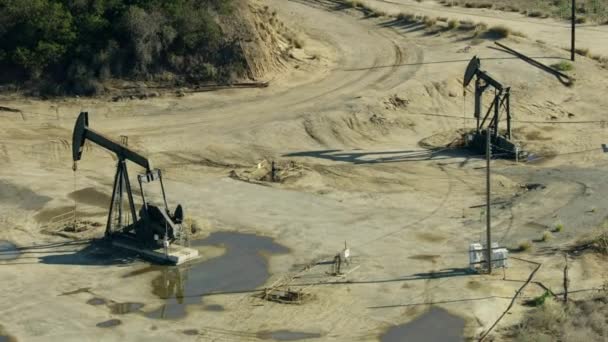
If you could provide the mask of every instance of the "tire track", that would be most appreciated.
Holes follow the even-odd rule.
[[[352,21],[351,25],[369,25],[366,32],[381,41],[388,41],[392,47],[394,52],[390,61],[384,60],[385,56],[376,53],[371,66],[357,71],[361,73],[353,77],[343,77],[339,75],[351,75],[352,71],[345,71],[329,73],[323,80],[312,85],[308,84],[290,89],[285,93],[267,97],[259,97],[251,100],[241,101],[236,105],[227,104],[224,108],[220,105],[216,107],[205,107],[205,109],[216,109],[229,110],[231,112],[211,117],[197,117],[191,115],[195,108],[180,113],[172,114],[173,117],[182,117],[186,119],[173,124],[165,124],[157,130],[159,134],[164,134],[182,132],[185,127],[208,125],[229,120],[239,120],[240,124],[234,130],[241,129],[243,124],[256,125],[278,119],[285,120],[290,115],[295,117],[300,116],[302,112],[311,110],[323,112],[327,108],[341,105],[347,96],[355,96],[371,88],[380,91],[392,89],[407,80],[413,77],[420,68],[419,64],[423,58],[423,52],[421,48],[414,44],[406,54],[394,39],[404,36],[393,28],[383,28],[371,24],[360,24],[365,20],[371,19],[360,18],[347,14],[341,14],[348,21]],[[300,5],[335,14],[335,2],[327,2],[320,0],[313,0],[305,2],[298,0],[288,0]],[[250,108],[263,109],[267,114],[260,121],[260,115],[245,116],[239,108]],[[410,63],[415,65],[403,71],[399,67],[405,63]],[[155,128],[143,127],[138,130],[148,133]],[[342,61],[350,64],[360,62],[355,59]],[[305,94],[312,91],[310,96],[300,97],[298,93]],[[342,42],[342,46],[353,48],[346,42]],[[387,64],[391,64],[392,68],[381,68]],[[343,50],[345,57],[349,51]],[[366,45],[365,49],[373,49]],[[332,81],[339,81],[337,85]]]

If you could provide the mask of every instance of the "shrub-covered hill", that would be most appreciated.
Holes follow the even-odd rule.
[[[239,40],[224,34],[218,18],[228,18],[242,12],[235,9],[242,1],[238,0],[0,0],[0,84],[16,84],[51,95],[67,93],[89,95],[97,93],[103,89],[102,82],[111,79],[121,79],[151,81],[174,85],[194,84],[210,82],[228,83],[246,73],[247,63]]]

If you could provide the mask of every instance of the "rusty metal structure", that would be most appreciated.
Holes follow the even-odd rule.
[[[512,121],[510,101],[511,96],[510,87],[504,85],[491,76],[485,71],[481,70],[481,60],[476,56],[471,59],[465,71],[463,82],[463,87],[466,88],[475,79],[475,104],[474,115],[476,119],[476,129],[474,133],[467,136],[467,145],[468,145],[483,153],[486,153],[486,144],[489,139],[492,148],[491,151],[495,156],[502,156],[510,158],[517,158],[521,153],[517,145],[511,142],[512,134]],[[490,105],[485,114],[482,111],[483,105],[482,101],[484,93],[490,89],[494,89],[494,97]],[[506,120],[506,129],[501,132],[499,127],[501,120]],[[491,135],[488,140],[487,134]]]
[[[106,238],[112,239],[116,238],[132,240],[139,246],[149,248],[163,247],[168,248],[169,244],[180,238],[184,233],[181,225],[184,215],[182,206],[178,204],[173,214],[169,212],[161,170],[153,169],[149,160],[145,157],[127,147],[125,138],[120,144],[89,128],[88,112],[81,112],[76,121],[73,133],[72,149],[74,166],[76,172],[77,161],[81,160],[85,142],[89,141],[114,153],[117,159],[117,165],[105,233]],[[142,202],[142,206],[138,215],[127,167],[127,160],[142,167],[146,172],[137,176]],[[147,201],[144,190],[144,184],[159,181],[162,193],[163,207],[153,205]],[[128,213],[123,212],[125,193],[128,206]]]

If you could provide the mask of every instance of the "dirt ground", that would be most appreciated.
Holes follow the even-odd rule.
[[[501,341],[500,328],[515,324],[528,309],[521,303],[550,289],[556,293],[563,291],[564,250],[574,242],[592,233],[605,222],[608,159],[600,145],[607,142],[605,111],[608,106],[608,72],[591,59],[580,56],[570,73],[577,81],[567,88],[553,76],[499,50],[491,40],[473,39],[471,32],[451,31],[429,34],[422,25],[400,23],[389,17],[369,17],[334,0],[265,0],[302,38],[303,47],[292,51],[288,66],[267,75],[268,89],[238,89],[127,101],[79,98],[47,101],[3,95],[0,104],[18,111],[0,111],[0,239],[16,245],[19,257],[0,259],[0,333],[19,341],[146,340],[228,341],[282,339],[268,332],[293,331],[318,340],[349,341],[376,341],[390,328],[411,321],[435,305],[465,320],[464,337],[476,338],[493,325],[539,262],[540,269],[491,336]],[[147,156],[164,173],[170,208],[180,202],[201,227],[200,240],[215,232],[255,233],[288,248],[288,252],[264,254],[268,269],[267,286],[318,261],[330,260],[347,243],[354,257],[349,273],[342,277],[328,276],[324,265],[315,266],[287,284],[308,294],[310,299],[297,306],[257,299],[255,288],[199,294],[181,317],[161,320],[149,314],[165,303],[155,290],[159,270],[149,269],[148,262],[90,247],[88,238],[102,237],[116,163],[111,153],[88,144],[75,174],[71,169],[71,132],[78,112],[89,111],[91,127],[114,137],[128,136],[129,146]],[[501,245],[516,249],[521,241],[534,241],[531,250],[512,253],[509,269],[489,275],[468,274],[468,244],[484,239],[485,161],[474,153],[445,147],[458,136],[458,130],[474,128],[472,89],[463,96],[462,79],[465,67],[474,54],[481,58],[482,68],[512,89],[515,137],[535,157],[529,162],[493,160],[493,237]],[[483,10],[446,8],[429,1],[365,1],[387,13],[410,12],[516,26],[529,38],[511,37],[502,42],[549,65],[567,58],[568,31],[563,23]],[[600,288],[607,279],[602,257],[590,254],[569,257],[570,290]],[[73,239],[44,233],[53,218],[77,206],[78,218],[101,223]],[[275,161],[288,170],[282,182],[250,181],[262,161]],[[596,27],[580,35],[580,45],[608,55],[606,27]],[[199,245],[203,260],[213,260],[230,248]],[[543,243],[542,233],[560,224],[565,228]],[[117,303],[141,303],[135,311],[113,309]],[[522,185],[539,183],[545,187],[529,190]],[[131,177],[141,170],[130,164]]]
[[[497,0],[443,0],[438,1],[448,7],[457,6],[472,8],[494,8],[506,11],[523,13],[531,17],[554,17],[568,20],[571,13],[571,6],[572,2],[564,0],[563,1],[545,0],[534,1],[518,0],[512,0],[508,2]],[[605,0],[583,0],[577,2],[578,13],[578,17],[583,19],[584,22],[592,22],[598,24],[606,24],[608,4]]]

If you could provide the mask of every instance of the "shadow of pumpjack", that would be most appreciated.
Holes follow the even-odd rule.
[[[138,259],[137,254],[122,250],[118,250],[108,245],[108,241],[96,239],[85,239],[81,240],[25,246],[20,246],[15,249],[19,254],[17,258],[7,261],[1,265],[32,264],[73,265],[86,266],[99,266],[122,265],[129,264]]]
[[[379,152],[362,152],[356,151],[348,152],[336,149],[330,150],[304,151],[291,153],[283,155],[285,157],[308,157],[324,159],[340,162],[346,162],[354,164],[372,164],[398,162],[411,162],[437,160],[444,160],[456,158],[464,158],[467,160],[475,155],[472,152],[464,149],[441,148],[439,149],[415,150],[389,151]]]
[[[303,283],[294,284],[294,286],[325,285],[341,285],[346,284],[350,285],[363,284],[374,284],[396,282],[400,282],[420,280],[440,279],[454,277],[460,277],[478,274],[468,268],[448,268],[443,270],[420,273],[416,273],[412,275],[403,277],[390,279],[362,280],[349,280],[333,282],[310,283],[302,284]]]

